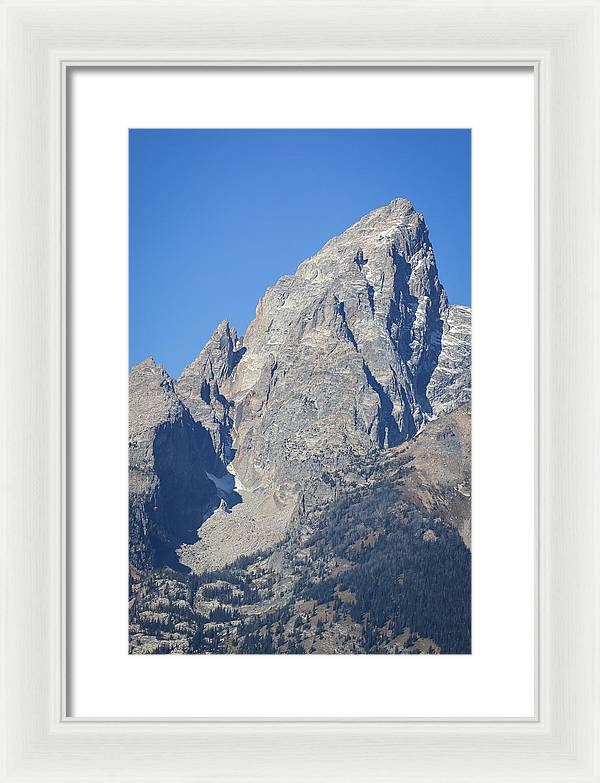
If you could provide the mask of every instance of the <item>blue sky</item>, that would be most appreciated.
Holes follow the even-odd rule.
[[[371,210],[399,197],[407,197],[426,218],[442,282],[452,303],[470,305],[471,233],[471,157],[470,130],[223,130],[131,129],[129,137],[129,345],[131,366],[151,355],[175,377],[195,358],[218,323],[225,318],[243,334],[265,289],[282,275],[294,272],[300,262]]]

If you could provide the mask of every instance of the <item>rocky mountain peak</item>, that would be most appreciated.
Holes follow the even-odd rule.
[[[306,514],[333,492],[321,477],[342,472],[368,455],[410,441],[433,418],[470,401],[470,325],[468,308],[451,308],[441,283],[425,219],[407,199],[399,198],[370,212],[299,265],[294,275],[285,275],[266,291],[242,340],[227,320],[220,323],[198,356],[174,384],[159,366],[143,363],[132,371],[133,405],[138,408],[135,385],[149,383],[150,408],[156,408],[158,418],[176,415],[176,400],[210,438],[218,464],[209,472],[221,481],[225,470],[245,500],[226,512],[213,514],[196,544],[186,550],[186,563],[221,562],[250,550],[259,541],[270,546],[283,535],[300,502]],[[163,398],[161,411],[153,399],[158,387]],[[262,524],[251,509],[261,507]],[[211,561],[213,548],[221,557]]]
[[[149,357],[131,368],[129,379],[129,424],[130,434],[135,435],[160,422],[173,421],[180,417],[182,407],[181,402],[176,394],[173,381],[169,375],[153,358]]]
[[[216,328],[198,357],[182,372],[178,382],[182,388],[190,378],[200,379],[210,385],[217,385],[230,375],[238,359],[241,346],[235,328],[230,326],[228,320],[223,320]]]
[[[423,216],[415,210],[410,200],[403,198],[393,199],[390,203],[372,210],[347,229],[341,236],[350,234],[361,233],[365,235],[373,235],[377,238],[377,231],[403,227],[413,226],[424,220]]]
[[[305,454],[318,450],[319,458],[331,459],[330,444],[343,443],[342,450],[362,451],[394,445],[414,435],[432,413],[426,390],[440,351],[441,339],[448,310],[447,297],[438,277],[435,258],[423,216],[404,198],[374,210],[325,245],[320,251],[300,264],[295,274],[284,276],[263,296],[244,338],[244,351],[223,392],[233,403],[238,469],[251,482],[263,480],[268,459],[258,454],[275,437],[281,438],[278,448],[289,457],[298,449]],[[287,467],[294,475],[299,465]]]
[[[364,216],[341,234],[330,239],[314,258],[324,259],[323,251],[328,251],[326,255],[331,255],[332,250],[336,249],[341,253],[337,260],[342,260],[347,251],[356,243],[358,258],[353,258],[359,267],[364,266],[369,262],[364,251],[368,248],[375,249],[382,245],[401,244],[403,240],[428,240],[427,228],[423,215],[417,212],[409,200],[400,198],[394,200],[388,204],[373,210]],[[361,249],[363,258],[359,258]],[[305,263],[312,261],[311,257]],[[367,248],[362,247],[363,243]]]
[[[198,357],[183,371],[176,384],[177,393],[185,403],[195,419],[207,429],[211,436],[216,451],[225,462],[230,460],[231,437],[230,433],[232,423],[229,413],[232,403],[223,395],[223,387],[227,386],[235,368],[244,351],[236,331],[227,320],[223,320],[217,327]]]

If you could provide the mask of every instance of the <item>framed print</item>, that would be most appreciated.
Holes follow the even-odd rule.
[[[597,343],[598,172],[598,2],[387,3],[365,8],[346,3],[108,3],[9,3],[3,6],[3,451],[3,780],[389,780],[599,780],[598,755]]]

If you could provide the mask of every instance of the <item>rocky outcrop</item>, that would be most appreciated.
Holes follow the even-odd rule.
[[[471,311],[468,307],[452,305],[449,309],[442,339],[442,349],[427,388],[427,396],[430,401],[433,414],[437,416],[451,411],[461,406],[469,405],[471,400]]]
[[[218,505],[219,500],[215,485],[206,475],[207,469],[217,473],[223,470],[207,431],[194,419],[176,394],[172,380],[164,370],[150,358],[132,368],[129,379],[129,527],[130,561],[135,568],[142,570],[168,565],[174,568],[181,568],[174,550],[183,542],[196,540],[197,530],[209,512]]]
[[[450,525],[456,528],[467,548],[471,548],[471,424],[470,405],[465,405],[428,423],[416,437],[396,448],[379,453],[373,461],[374,471],[368,480],[379,487],[389,487],[388,501],[391,506],[409,503],[436,517],[445,525]],[[401,466],[402,479],[395,482],[394,473],[397,466]]]
[[[235,329],[224,319],[219,325],[196,360],[186,367],[176,384],[176,392],[185,403],[195,419],[209,432],[216,452],[223,461],[228,462],[232,457],[231,444],[232,440],[231,431],[233,422],[229,415],[233,403],[223,395],[222,388],[227,387],[236,365],[243,354],[243,350]]]

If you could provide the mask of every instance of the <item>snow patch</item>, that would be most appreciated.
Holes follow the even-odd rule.
[[[228,494],[234,491],[236,487],[236,481],[235,476],[231,474],[229,471],[222,477],[217,477],[206,470],[206,477],[221,491]]]

